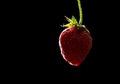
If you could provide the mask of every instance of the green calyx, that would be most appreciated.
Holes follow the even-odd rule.
[[[62,26],[63,27],[67,27],[68,28],[73,26],[79,29],[84,29],[89,33],[90,33],[89,30],[84,26],[86,25],[79,24],[76,18],[75,18],[73,15],[71,19],[65,16],[66,19],[69,23]]]
[[[65,16],[66,19],[69,23],[62,26],[64,27],[77,26],[79,26],[79,24],[74,16],[73,15],[71,19]]]
[[[68,27],[75,26],[79,28],[83,26],[82,24],[83,20],[83,17],[81,4],[80,0],[77,0],[78,4],[79,11],[79,15],[80,19],[79,17],[79,23],[77,20],[73,15],[71,19],[65,16],[65,17],[69,23],[66,24],[61,27]]]

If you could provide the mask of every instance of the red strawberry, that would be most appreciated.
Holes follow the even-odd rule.
[[[59,39],[59,45],[61,52],[61,53],[63,57],[69,64],[74,66],[78,66],[83,62],[90,51],[90,50],[92,47],[92,38],[89,31],[88,30],[83,24],[82,26],[82,18],[81,14],[82,16],[81,12],[83,11],[80,11],[80,15],[81,13],[80,18],[81,18],[79,22],[79,24],[77,21],[75,17],[73,15],[72,19],[69,19],[67,16],[66,19],[67,19],[69,23],[63,26],[68,28],[66,28],[66,29],[61,32]],[[77,5],[79,6],[79,9],[81,9],[80,5]],[[80,1],[78,0],[78,3],[80,4]]]
[[[92,39],[89,32],[85,29],[87,28],[82,27],[78,28],[76,26],[72,26],[62,31],[62,33],[60,35],[59,39],[59,43],[61,51],[61,53],[63,57],[66,61],[72,65],[77,66],[81,64],[84,60],[89,52],[92,46]]]

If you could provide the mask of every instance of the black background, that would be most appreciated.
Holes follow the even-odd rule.
[[[8,73],[4,76],[13,80],[9,80],[12,81],[16,80],[22,82],[22,81],[31,82],[39,82],[39,84],[42,80],[44,82],[55,83],[74,82],[80,83],[85,82],[94,83],[101,82],[112,79],[114,77],[111,75],[116,75],[116,67],[118,63],[116,56],[115,58],[116,53],[113,53],[114,47],[116,42],[115,37],[117,37],[117,35],[112,33],[114,33],[118,30],[112,30],[115,26],[115,19],[116,11],[112,12],[111,5],[115,4],[114,3],[110,4],[111,3],[104,3],[100,0],[81,0],[82,7],[83,11],[83,23],[88,29],[91,33],[91,35],[93,39],[93,46],[89,54],[85,60],[80,66],[76,67],[70,65],[63,59],[61,54],[60,53],[59,44],[58,46],[59,37],[60,33],[65,29],[60,26],[61,25],[67,22],[64,16],[66,16],[70,17],[73,15],[78,19],[79,19],[79,15],[77,3],[77,0],[46,0],[44,1],[28,1],[14,2],[10,4],[7,1],[6,3],[10,5],[4,10],[5,12],[5,18],[4,20],[8,23],[5,27],[9,26],[9,28],[4,30],[10,35],[6,36],[5,40],[6,47],[3,47],[8,50],[7,54],[5,51],[5,62],[2,64],[6,64],[5,69],[6,73]]]
[[[93,2],[91,1],[86,0],[82,1],[83,13],[84,17],[83,15],[84,20],[83,23],[91,32],[91,34],[93,38],[93,47],[91,51],[85,61],[78,67],[74,67],[68,64],[62,57],[60,53],[59,44],[58,46],[59,36],[63,29],[66,29],[59,26],[67,22],[64,16],[72,17],[70,16],[74,15],[78,20],[79,18],[79,14],[78,10],[77,1],[73,0],[60,0],[58,1],[51,1],[35,2],[31,4],[33,5],[28,5],[24,4],[27,6],[25,11],[26,17],[24,16],[27,20],[28,22],[26,23],[30,26],[26,26],[25,29],[27,28],[27,30],[25,32],[27,35],[26,39],[25,39],[27,43],[26,42],[27,52],[28,54],[25,55],[25,59],[23,63],[25,62],[26,67],[25,65],[24,67],[26,71],[24,72],[31,76],[33,75],[37,76],[36,78],[40,77],[41,78],[45,79],[46,81],[49,80],[53,82],[54,81],[59,81],[64,82],[66,81],[71,82],[69,81],[75,82],[73,81],[81,82],[90,79],[90,81],[94,81],[98,73],[98,69],[97,69],[99,65],[97,65],[97,59],[96,40],[96,32],[97,28],[96,19],[95,13],[96,15],[96,5],[94,1]]]

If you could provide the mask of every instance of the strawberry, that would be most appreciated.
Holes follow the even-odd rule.
[[[90,51],[92,47],[92,38],[88,29],[83,25],[82,24],[82,10],[81,5],[79,0],[78,1],[78,5],[80,14],[80,18],[79,23],[77,21],[75,17],[73,15],[71,19],[67,17],[66,18],[69,23],[65,25],[62,26],[67,28],[65,29],[61,32],[61,33],[59,37],[59,45],[61,53],[61,54],[66,61],[71,65],[76,66],[78,66],[83,62]]]

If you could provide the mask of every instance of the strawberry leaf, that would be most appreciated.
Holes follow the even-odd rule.
[[[75,17],[73,15],[71,19],[73,22],[73,23],[78,24],[78,23]]]
[[[68,24],[63,25],[63,27],[69,27],[73,25],[72,23],[68,23]]]
[[[66,20],[70,23],[73,23],[72,19],[71,19],[66,16],[65,15]]]

